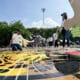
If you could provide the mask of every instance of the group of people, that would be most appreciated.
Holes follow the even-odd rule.
[[[18,30],[12,34],[12,39],[11,37],[10,44],[11,46],[13,51],[22,50],[22,46],[26,46],[27,40],[23,38],[23,36],[21,34],[21,30]],[[67,20],[67,13],[63,13],[62,15],[61,13],[62,19],[61,29],[62,27],[61,31],[62,39],[62,46],[65,47],[66,42],[65,42],[67,39],[67,46],[71,45],[69,44],[70,34],[70,30],[69,29],[65,29],[64,24],[64,22],[68,21]],[[58,36],[59,38],[57,31],[53,34],[53,39],[54,47],[58,47],[58,39],[59,41]],[[37,36],[37,39],[35,38],[34,37],[35,41],[34,39],[35,43],[36,43],[40,42],[39,41],[38,37],[39,39],[39,36]]]
[[[60,30],[62,38],[62,46],[65,47],[66,43],[69,48],[70,45],[70,37],[71,33],[70,29],[66,28],[68,29],[65,29],[64,24],[67,20],[67,12],[66,14],[65,12],[61,14],[62,18],[61,30]],[[61,42],[59,40],[58,29],[53,35],[53,40],[52,40],[54,47],[58,47],[59,43],[57,42]]]

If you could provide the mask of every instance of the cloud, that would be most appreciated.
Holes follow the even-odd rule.
[[[42,28],[53,28],[57,26],[60,26],[58,23],[51,18],[46,18],[43,26],[43,21],[42,20],[38,21],[32,23],[31,27]]]

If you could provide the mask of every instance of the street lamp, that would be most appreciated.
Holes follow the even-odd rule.
[[[43,13],[43,25],[44,23],[44,13],[46,9],[44,8],[41,9]]]

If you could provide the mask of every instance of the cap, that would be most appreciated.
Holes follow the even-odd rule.
[[[60,15],[62,16],[67,15],[67,13],[65,12]]]

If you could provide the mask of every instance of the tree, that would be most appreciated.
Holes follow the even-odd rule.
[[[13,32],[19,29],[22,31],[22,34],[25,39],[29,39],[30,33],[24,26],[21,22],[22,21],[18,21],[14,22],[11,22],[8,26],[8,23],[6,22],[0,22],[0,46],[8,46]]]
[[[9,33],[9,27],[7,22],[0,22],[0,46],[8,44],[9,40],[8,41],[9,35],[8,36]]]
[[[11,31],[12,32],[13,32],[19,29],[21,30],[23,37],[27,39],[28,38],[29,40],[30,33],[24,26],[22,22],[20,20],[15,22],[10,23],[10,26],[9,24]]]

